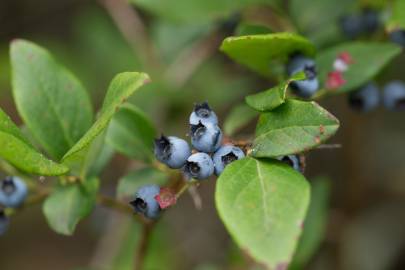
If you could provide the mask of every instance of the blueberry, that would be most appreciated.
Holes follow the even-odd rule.
[[[207,102],[204,102],[199,104],[195,104],[194,109],[190,116],[189,121],[190,125],[197,125],[200,121],[204,124],[209,123],[216,125],[218,124],[218,119],[215,113],[209,106]]]
[[[342,17],[339,22],[341,31],[342,31],[345,36],[350,39],[354,39],[360,36],[365,30],[365,28],[364,17],[357,14],[349,14]]]
[[[300,157],[297,155],[285,155],[287,156],[283,156],[276,158],[279,160],[287,164],[295,169],[296,171],[301,172],[303,171],[302,165],[300,161]]]
[[[0,209],[0,236],[4,234],[6,234],[4,233],[8,230],[9,224],[9,218],[5,215],[4,211]]]
[[[171,168],[175,168],[177,169],[182,167],[185,163],[187,159],[191,154],[191,150],[189,144],[184,140],[173,136],[167,137],[163,135],[159,139],[155,139],[155,146],[154,150],[155,156],[159,161],[165,164]]]
[[[25,199],[28,193],[28,189],[24,181],[17,177],[6,177],[4,180],[0,181],[0,205],[1,205],[5,207],[17,207],[22,204],[22,203]]]
[[[306,78],[305,80],[295,81],[291,83],[291,87],[296,95],[304,98],[308,98],[312,96],[319,88],[319,82],[317,76],[316,66],[314,60],[301,55],[293,55],[290,59],[287,65],[287,73],[290,77],[294,75],[299,72],[304,71]]]
[[[222,132],[220,128],[215,124],[207,123],[203,124],[201,121],[196,125],[191,125],[191,141],[194,148],[200,151],[208,153],[214,152],[220,147],[222,140]]]
[[[380,25],[379,14],[376,10],[368,8],[364,8],[366,9],[363,9],[361,15],[363,23],[363,28],[365,33],[371,34],[375,32],[379,27]]]
[[[215,167],[215,173],[216,175],[220,175],[226,166],[230,163],[236,160],[242,159],[245,155],[243,151],[239,148],[232,145],[225,145],[223,146],[222,146],[217,150],[213,156],[213,159]]]
[[[405,85],[403,82],[399,81],[393,81],[385,86],[384,88],[383,95],[383,103],[386,108],[390,110],[405,110]]]
[[[399,29],[397,30],[392,31],[389,35],[391,41],[403,47],[405,47],[405,30]]]
[[[352,108],[357,111],[366,112],[370,111],[378,106],[380,101],[380,96],[379,92],[378,87],[375,83],[371,82],[369,82],[369,83],[361,87],[357,90],[349,94],[349,103]]]
[[[186,163],[183,169],[185,174],[188,178],[192,178],[200,180],[205,179],[212,175],[214,172],[214,164],[211,158],[208,154],[199,152],[201,153],[196,153],[192,155],[188,158]]]
[[[154,219],[158,218],[161,210],[159,204],[155,198],[160,192],[160,187],[157,185],[152,184],[143,186],[136,192],[134,200],[130,202],[135,212],[142,214],[146,217],[150,219]]]

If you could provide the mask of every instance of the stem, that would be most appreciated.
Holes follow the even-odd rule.
[[[108,208],[111,208],[125,214],[133,214],[133,211],[130,206],[107,196],[99,194],[97,197],[97,202],[101,205]]]
[[[39,192],[38,193],[33,195],[28,198],[27,199],[24,204],[17,208],[10,208],[6,209],[7,216],[11,216],[17,214],[30,207],[41,203],[46,199],[50,192],[51,191],[48,190]]]
[[[140,242],[137,251],[136,249],[135,260],[135,270],[142,270],[147,251],[150,241],[150,237],[153,230],[154,226],[156,223],[154,221],[153,223],[145,224],[143,225]]]

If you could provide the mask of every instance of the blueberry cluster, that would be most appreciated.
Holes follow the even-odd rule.
[[[189,118],[191,143],[194,150],[193,152],[188,142],[180,138],[173,136],[165,136],[155,139],[154,148],[154,153],[157,160],[173,169],[181,169],[184,175],[187,180],[201,180],[209,178],[213,174],[219,176],[228,164],[245,156],[244,152],[238,147],[228,144],[222,145],[223,134],[218,125],[218,119],[216,114],[209,106],[207,102],[199,104],[196,104]],[[155,198],[161,193],[161,188],[156,185],[147,185],[140,188],[135,195],[134,200],[130,203],[136,212],[144,215],[145,217],[153,219],[158,217],[161,210],[159,203]]]
[[[383,106],[387,109],[392,111],[405,110],[405,84],[400,81],[393,81],[384,86],[382,94],[380,96],[379,88],[374,82],[370,82],[353,92],[349,96],[349,103],[351,107],[355,110],[363,112],[368,112],[376,108],[382,102]]]
[[[317,76],[317,72],[315,63],[314,59],[304,56],[301,54],[293,54],[290,58],[286,68],[288,77],[291,77],[298,73],[303,71],[306,76],[305,80],[294,81],[291,83],[291,87],[294,93],[298,96],[304,98],[309,98],[317,92],[319,88],[319,82]]]
[[[350,39],[354,39],[359,37],[363,35],[369,35],[373,33],[378,29],[380,25],[380,21],[379,14],[375,9],[365,8],[359,12],[348,14],[342,17],[339,22],[340,24],[340,28],[343,33],[346,37]]]
[[[5,233],[9,225],[9,218],[5,215],[4,208],[15,208],[20,206],[24,201],[28,193],[28,189],[24,181],[17,177],[7,177],[0,181],[0,235]]]

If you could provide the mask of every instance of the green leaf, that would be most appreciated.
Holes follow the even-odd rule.
[[[129,0],[134,4],[150,12],[159,17],[178,23],[187,23],[191,24],[196,23],[212,21],[215,19],[231,15],[230,14],[250,5],[264,3],[268,4],[275,1],[263,0],[235,0],[231,1],[225,0],[195,0],[191,1],[185,0],[173,0],[169,1],[161,0]]]
[[[166,174],[153,168],[147,167],[131,172],[119,180],[119,183],[117,189],[117,198],[125,198],[132,197],[138,189],[142,186],[146,184],[151,184],[164,185],[168,179]]]
[[[300,80],[304,80],[306,77],[304,72],[299,72],[289,79],[270,89],[253,95],[247,96],[245,99],[247,104],[254,109],[261,111],[269,111],[277,107],[285,102],[286,94],[288,87],[291,82]]]
[[[251,24],[245,23],[240,23],[235,31],[235,35],[238,36],[254,35],[261,34],[268,34],[272,32],[272,30],[266,26],[262,25]]]
[[[256,137],[253,144],[252,155],[256,157],[274,157],[297,153],[308,150],[318,145],[333,135],[337,130],[339,126],[339,121],[327,111],[314,102],[310,102],[295,100],[287,100],[284,104],[269,112],[261,114],[256,129]]]
[[[260,35],[252,35],[236,37],[229,37],[224,40],[221,46],[220,50],[225,53],[234,60],[239,63],[245,65],[251,69],[263,75],[267,76],[271,74],[271,64],[273,60],[287,61],[290,54],[294,53],[298,51],[306,55],[313,56],[315,53],[315,48],[313,44],[305,38],[296,34],[284,32],[286,33],[279,33]]]
[[[56,232],[65,235],[72,235],[76,226],[80,220],[90,213],[95,205],[97,192],[99,187],[99,180],[96,178],[91,178],[81,183],[76,183],[63,186],[58,186],[46,200],[43,206],[43,210],[50,227]]]
[[[17,168],[28,173],[48,176],[57,175],[61,175],[67,172],[68,168],[64,165],[58,164],[50,160],[34,149],[30,142],[25,138],[19,129],[5,113],[0,108],[0,156]]]
[[[270,269],[284,269],[289,263],[293,254],[302,230],[302,225],[310,199],[310,188],[305,178],[289,166],[273,160],[258,160],[248,157],[228,165],[217,181],[216,194],[216,205],[220,216],[230,234],[240,247],[246,251],[255,259],[264,264]]]
[[[383,67],[389,63],[393,58],[401,53],[401,48],[395,44],[372,42],[350,42],[341,44],[323,51],[318,54],[316,60],[319,72],[319,77],[321,81],[321,86],[324,86],[329,72],[333,70],[333,63],[339,54],[343,52],[347,52],[352,56],[354,63],[350,65],[347,71],[343,73],[343,77],[346,81],[346,83],[338,89],[334,91],[328,91],[331,93],[340,93],[354,90],[358,87],[367,82],[380,72]]]
[[[94,139],[107,128],[108,125],[114,114],[118,111],[121,104],[141,86],[149,81],[148,75],[144,73],[132,72],[124,72],[115,76],[110,85],[97,120],[87,132],[63,157],[62,162],[71,166],[76,163],[80,163],[84,160],[90,146]]]
[[[405,27],[405,0],[394,0],[392,6],[392,15],[388,23],[388,26],[389,30],[400,29],[404,29]]]
[[[10,57],[11,55],[13,92],[18,111],[28,128],[35,138],[52,157],[60,159],[66,151],[75,144],[78,139],[87,131],[91,124],[93,116],[92,107],[88,94],[82,85],[73,74],[57,63],[49,53],[49,52],[35,44],[24,40],[16,40],[11,43]]]
[[[233,135],[234,133],[242,128],[246,125],[258,115],[258,113],[245,104],[242,104],[235,106],[232,110],[228,115],[224,122],[224,132],[229,136]]]
[[[106,142],[110,144],[115,150],[132,158],[147,161],[151,161],[154,159],[153,150],[153,140],[156,134],[156,131],[152,123],[144,112],[143,112],[134,105],[126,104],[115,114],[108,128],[106,136]]]
[[[319,177],[312,180],[311,196],[311,200],[306,218],[304,224],[304,229],[292,262],[289,269],[304,269],[304,268],[319,248],[324,238],[326,231],[326,227],[328,212],[330,189],[330,182],[328,178],[323,177]]]

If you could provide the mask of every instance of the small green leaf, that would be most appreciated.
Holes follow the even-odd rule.
[[[61,175],[67,172],[68,168],[64,165],[58,164],[50,160],[34,149],[34,148],[30,143],[23,135],[19,129],[5,113],[0,108],[0,156],[17,168],[28,173],[48,176],[57,175]]]
[[[256,129],[256,137],[253,144],[252,155],[256,157],[274,157],[302,152],[314,147],[331,137],[337,130],[339,126],[339,121],[327,111],[314,102],[310,102],[295,100],[287,100],[284,104],[269,112],[261,114]]]
[[[393,0],[392,10],[392,14],[390,19],[388,22],[388,28],[389,30],[400,29],[405,29],[405,0],[395,0],[394,2]]]
[[[239,130],[246,125],[258,115],[256,111],[252,109],[248,106],[244,104],[241,104],[234,107],[227,117],[224,122],[224,132],[229,136],[233,135],[235,132]]]
[[[320,246],[325,236],[329,202],[330,188],[330,182],[328,178],[323,177],[319,177],[312,180],[311,191],[311,200],[306,218],[305,219],[303,232],[296,251],[289,269],[304,269],[312,257],[316,252]]]
[[[149,167],[130,172],[120,180],[117,189],[117,198],[128,198],[133,196],[140,187],[146,184],[151,184],[164,185],[167,181],[167,175],[164,173],[155,169]]]
[[[284,269],[289,263],[293,254],[302,230],[302,226],[310,199],[310,188],[305,178],[290,167],[277,161],[267,160],[258,160],[248,157],[228,165],[217,181],[216,192],[215,196],[217,209],[221,218],[230,234],[240,247],[247,252],[255,259],[264,264],[270,269]]]
[[[106,136],[106,142],[110,144],[115,150],[132,158],[147,161],[152,161],[154,157],[153,154],[153,140],[156,134],[156,131],[152,123],[148,118],[146,114],[144,113],[134,105],[126,104],[115,114],[108,128]]]
[[[251,24],[245,23],[240,23],[235,31],[235,35],[238,36],[254,35],[263,34],[268,34],[272,32],[272,30],[266,26],[262,25]]]
[[[121,104],[141,86],[149,81],[148,75],[144,73],[132,72],[126,72],[116,75],[112,81],[107,92],[101,111],[98,118],[91,128],[87,132],[63,157],[62,161],[70,166],[74,166],[73,164],[79,163],[84,160],[90,145],[96,137],[106,129],[114,114],[118,111]]]
[[[305,38],[296,34],[284,32],[286,33],[279,33],[259,35],[252,35],[236,37],[229,37],[224,40],[221,46],[220,50],[225,53],[234,60],[239,63],[245,65],[251,69],[263,75],[267,76],[271,74],[271,64],[273,60],[287,61],[290,54],[297,52],[300,52],[306,55],[313,56],[315,53],[315,48],[313,44]]]
[[[81,183],[70,184],[65,186],[58,186],[46,200],[43,206],[43,211],[50,226],[55,232],[66,235],[72,235],[78,222],[90,213],[95,205],[97,192],[99,187],[99,180],[96,178],[91,178]]]
[[[185,23],[192,24],[217,20],[230,15],[234,12],[236,12],[245,7],[256,4],[272,4],[275,0],[231,0],[233,1],[225,0],[195,0],[191,1],[185,0],[173,0],[169,1],[163,0],[129,0],[134,4],[164,19],[178,23],[187,24]]]
[[[299,72],[289,79],[270,89],[253,95],[247,96],[245,100],[248,105],[254,109],[262,112],[265,111],[269,111],[277,107],[285,102],[286,94],[288,87],[291,82],[300,80],[304,80],[306,77],[304,72]]]
[[[393,58],[401,53],[401,48],[395,44],[372,42],[350,42],[335,46],[319,53],[316,58],[317,65],[319,72],[319,77],[321,81],[321,85],[325,87],[325,81],[326,83],[328,73],[333,70],[333,64],[338,55],[343,52],[349,53],[353,59],[353,64],[350,64],[347,71],[342,74],[346,82],[345,84],[335,91],[328,91],[331,93],[340,93],[354,90],[358,87],[367,82],[380,72],[382,68],[390,62]]]
[[[11,57],[13,92],[15,101],[18,111],[28,128],[35,138],[44,148],[50,155],[57,159],[61,158],[66,151],[75,144],[80,137],[87,131],[91,124],[93,116],[92,107],[88,94],[82,85],[73,74],[57,63],[49,53],[49,52],[35,44],[24,40],[16,40],[11,43],[10,55]]]

